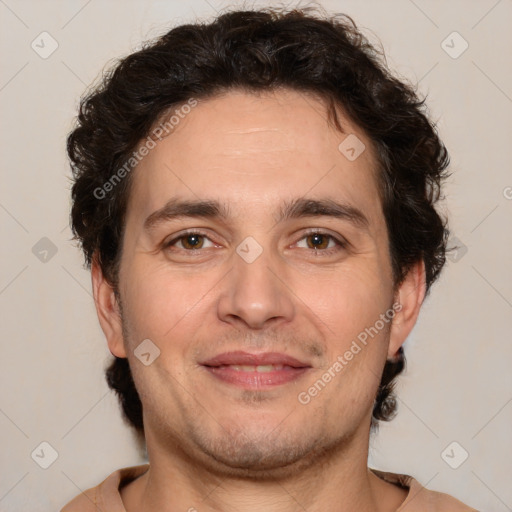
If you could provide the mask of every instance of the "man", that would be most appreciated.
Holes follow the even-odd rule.
[[[114,471],[102,484],[76,497],[62,511],[281,511],[473,511],[448,495],[425,490],[412,477],[376,471],[367,467],[369,435],[379,420],[389,420],[394,413],[393,380],[405,366],[402,345],[416,322],[422,302],[444,265],[447,230],[435,207],[449,158],[413,91],[390,75],[375,52],[347,17],[327,17],[314,11],[263,11],[226,13],[210,24],[180,26],[122,61],[82,103],[77,126],[67,141],[74,174],[72,224],[92,272],[93,291],[99,320],[114,359],[107,371],[108,385],[118,392],[126,420],[146,442],[149,464]]]

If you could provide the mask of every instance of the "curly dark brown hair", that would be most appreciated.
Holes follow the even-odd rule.
[[[448,154],[428,116],[424,99],[420,99],[412,86],[392,75],[381,52],[375,48],[347,15],[327,15],[321,8],[309,8],[288,10],[271,8],[251,11],[241,10],[224,13],[211,22],[178,26],[116,63],[81,101],[76,126],[66,141],[73,174],[71,221],[74,239],[79,241],[84,254],[86,268],[96,258],[107,280],[117,293],[119,264],[127,200],[132,182],[130,173],[107,193],[97,193],[132,156],[134,151],[156,123],[171,110],[193,98],[200,100],[234,89],[256,92],[285,87],[298,91],[312,93],[326,101],[328,118],[341,130],[335,107],[341,107],[346,115],[363,130],[372,142],[378,159],[379,192],[389,236],[389,246],[395,286],[400,284],[414,263],[425,262],[427,293],[444,265],[448,232],[446,221],[436,212],[435,205],[441,197],[441,183],[447,176]],[[117,392],[126,420],[142,438],[144,432],[141,402],[133,381],[128,359],[115,358],[105,371],[108,385]],[[405,360],[401,350],[396,361],[387,361],[373,408],[372,427],[394,415],[396,405],[393,390],[394,379],[404,368]]]

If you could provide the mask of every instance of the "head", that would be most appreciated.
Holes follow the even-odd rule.
[[[91,271],[98,316],[114,358],[106,370],[108,385],[118,393],[125,418],[138,434],[160,439],[180,439],[191,451],[240,468],[283,464],[284,453],[291,463],[352,435],[362,422],[375,427],[379,420],[389,420],[396,410],[392,384],[405,365],[402,345],[416,320],[422,302],[444,265],[447,235],[446,223],[435,210],[448,161],[447,153],[413,88],[390,74],[381,57],[346,16],[329,17],[310,9],[285,12],[273,10],[228,12],[211,23],[179,26],[119,62],[81,102],[78,121],[66,144],[73,171],[71,226]],[[309,376],[271,391],[243,391],[213,385],[202,363],[219,353],[231,350],[284,351],[310,364]],[[136,357],[136,349],[147,338],[160,353],[148,367]],[[354,356],[339,370],[333,368],[336,359],[351,350]],[[256,256],[250,263],[237,249],[242,244]],[[171,217],[168,212],[179,203],[181,216]],[[307,392],[320,379],[326,385],[320,390]],[[333,204],[342,205],[342,213],[333,214]],[[305,390],[308,404],[296,399]],[[234,460],[243,451],[245,460]],[[330,372],[329,384],[322,377]]]

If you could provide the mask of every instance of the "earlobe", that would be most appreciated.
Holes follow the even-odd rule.
[[[392,360],[399,357],[399,350],[416,323],[422,303],[425,297],[426,287],[426,277],[424,261],[420,260],[409,271],[397,291],[395,297],[395,304],[401,304],[395,309],[396,313],[391,325],[390,340],[388,351],[388,359]]]
[[[102,329],[105,335],[110,352],[116,357],[125,358],[126,354],[123,340],[122,331],[121,311],[113,288],[104,276],[99,263],[95,254],[91,264],[91,276],[95,305],[99,321]]]

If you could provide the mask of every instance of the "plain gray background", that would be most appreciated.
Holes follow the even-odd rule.
[[[173,1],[46,1],[0,0],[1,79],[0,88],[2,166],[0,195],[1,247],[0,291],[1,329],[0,435],[2,441],[0,471],[0,511],[56,511],[81,491],[97,484],[115,469],[145,462],[138,453],[128,428],[123,424],[115,396],[108,389],[102,372],[110,356],[94,311],[89,272],[82,268],[82,256],[72,242],[68,224],[70,175],[65,152],[65,137],[70,130],[80,96],[108,63],[137,49],[141,42],[198,17],[209,19],[225,6],[243,6],[241,2],[223,2],[215,0]],[[512,48],[512,0],[449,1],[404,0],[382,1],[322,1],[327,11],[349,13],[372,40],[381,39],[390,66],[404,78],[418,82],[451,155],[451,172],[443,208],[450,216],[450,224],[461,250],[452,257],[426,303],[417,326],[405,346],[409,370],[399,381],[399,415],[372,439],[370,466],[412,475],[429,488],[448,492],[478,509],[501,512],[512,509],[511,464],[512,379],[511,374],[512,259],[512,185],[511,160],[512,94],[510,56]],[[58,457],[46,470],[37,463],[51,458],[51,449],[40,443],[49,442]],[[277,5],[267,2],[253,2],[254,6]]]

